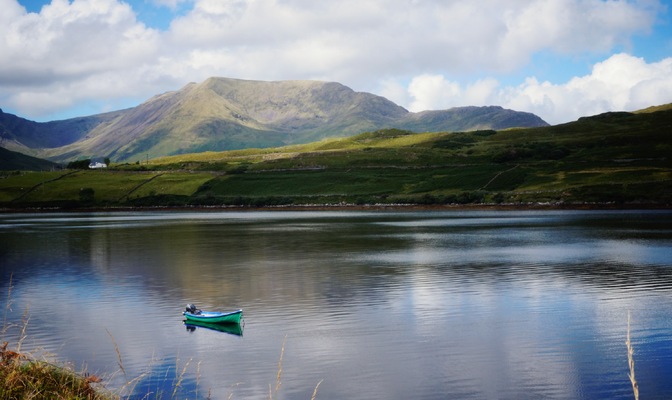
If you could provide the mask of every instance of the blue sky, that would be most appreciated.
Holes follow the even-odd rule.
[[[562,123],[586,115],[615,110],[631,110],[672,102],[672,25],[668,0],[406,0],[120,0],[0,0],[0,109],[37,121],[69,118],[134,106],[158,93],[179,89],[189,82],[200,82],[210,76],[260,80],[310,79],[341,82],[355,90],[380,94],[412,111],[472,105],[496,105],[537,114],[550,123]]]

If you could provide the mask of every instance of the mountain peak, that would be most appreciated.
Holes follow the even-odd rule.
[[[72,131],[73,119],[66,129],[63,120],[40,125],[40,134],[35,134],[36,123],[24,122],[30,129],[12,129],[16,142],[28,147],[35,154],[54,161],[68,161],[84,156],[108,156],[115,161],[132,161],[141,156],[154,157],[196,152],[229,150],[256,147],[270,147],[311,142],[327,138],[351,136],[364,132],[391,127],[417,131],[450,131],[484,129],[500,129],[512,127],[546,126],[545,122],[532,114],[506,110],[498,106],[478,107],[460,107],[447,110],[412,113],[383,97],[354,90],[337,82],[300,80],[278,81],[264,81],[211,77],[200,83],[191,82],[178,90],[157,95],[136,107],[125,110],[76,119],[82,122],[75,134],[53,141],[54,132]]]

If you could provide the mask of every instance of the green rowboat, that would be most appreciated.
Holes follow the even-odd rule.
[[[242,310],[226,313],[213,312],[201,311],[197,311],[194,313],[187,311],[183,312],[183,314],[189,322],[190,321],[211,323],[224,324],[239,324],[241,320],[242,314]]]

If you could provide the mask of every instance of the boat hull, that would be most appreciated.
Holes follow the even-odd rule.
[[[242,310],[227,313],[206,312],[204,311],[198,314],[194,314],[187,312],[182,312],[188,321],[203,322],[207,323],[224,324],[239,324],[241,320],[242,314]]]

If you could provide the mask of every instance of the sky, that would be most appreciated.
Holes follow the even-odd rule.
[[[629,111],[672,102],[672,0],[214,0],[0,0],[0,109],[38,122],[96,114],[135,106],[157,94],[179,89],[190,82],[201,82],[211,76],[268,81],[283,80],[315,80],[340,82],[356,91],[375,93],[413,111],[491,105],[534,113],[553,125],[608,111]]]

